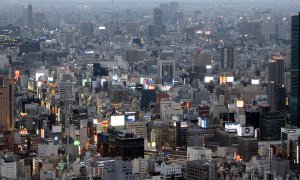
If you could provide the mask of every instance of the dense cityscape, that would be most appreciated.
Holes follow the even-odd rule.
[[[0,11],[0,178],[11,180],[196,180],[300,180],[300,0],[251,0],[247,1],[231,0],[63,0],[1,0]]]

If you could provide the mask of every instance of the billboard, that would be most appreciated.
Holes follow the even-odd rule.
[[[119,116],[111,116],[111,126],[124,126],[125,124],[125,116],[123,115]]]
[[[225,131],[228,132],[237,132],[237,129],[241,126],[240,123],[230,122],[226,122],[225,125]]]
[[[45,73],[36,73],[36,80],[37,82],[39,78],[45,75],[43,74]]]
[[[135,122],[136,120],[135,114],[125,114],[125,121],[128,122]]]
[[[237,131],[237,135],[240,136],[254,136],[254,130],[253,126],[248,126],[250,127],[238,127]]]
[[[256,85],[260,84],[260,80],[258,79],[251,79],[251,83],[252,85]]]
[[[16,70],[15,73],[15,78],[19,79],[21,74],[19,70]]]
[[[209,83],[209,82],[213,81],[214,77],[209,76],[205,76],[204,81],[205,83]]]
[[[227,81],[226,79],[227,82],[232,82],[230,83],[234,82],[234,77],[232,76],[227,77]]]
[[[242,100],[238,100],[236,101],[236,105],[239,109],[240,108],[244,107],[244,101]]]

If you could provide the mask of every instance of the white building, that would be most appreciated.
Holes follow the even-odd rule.
[[[258,172],[258,173],[263,175],[264,172],[267,172],[271,170],[270,164],[270,160],[266,158],[259,157],[253,156],[250,161],[251,162],[247,163],[246,168],[246,172],[249,172],[253,170],[253,171]]]
[[[136,158],[138,159],[133,159],[132,162],[132,170],[133,174],[139,174],[140,177],[146,177],[148,173],[147,174],[148,170],[148,163],[145,159],[141,158]]]
[[[181,109],[181,105],[180,103],[176,103],[173,101],[161,101],[160,104],[160,115],[161,119],[164,123],[168,124],[168,120],[170,120],[173,115],[176,116],[182,116],[183,114],[183,110]]]
[[[38,144],[38,155],[42,157],[47,156],[45,157],[50,156],[58,156],[58,148],[59,146],[55,141],[51,139],[46,139],[48,140],[45,140],[44,144]]]
[[[187,147],[187,161],[199,160],[204,159],[209,161],[210,162],[211,162],[212,156],[212,150],[208,148],[202,147]]]
[[[1,178],[16,179],[17,177],[17,163],[12,161],[7,161],[1,158],[0,161],[0,166]]]
[[[173,175],[175,179],[182,177],[182,172],[181,168],[182,168],[180,164],[171,163],[165,162],[164,161],[161,165],[161,167],[160,176],[162,180],[170,179]]]

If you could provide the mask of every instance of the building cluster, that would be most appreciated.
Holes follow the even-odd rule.
[[[118,6],[112,0],[112,9],[96,12],[87,5],[79,5],[75,11],[41,13],[34,4],[27,7],[11,3],[15,15],[0,19],[0,177],[8,179],[100,179],[107,180],[164,179],[211,180],[226,179],[261,180],[284,179],[300,179],[300,39],[300,14],[291,16],[296,11],[292,8],[254,8],[247,14],[248,5],[237,5],[237,11],[230,11],[230,6],[211,4],[201,10],[187,11],[189,2],[180,3],[175,1],[157,5],[150,9],[134,9],[118,10]]]

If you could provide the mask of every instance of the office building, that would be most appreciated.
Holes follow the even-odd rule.
[[[250,137],[238,137],[238,153],[243,160],[247,162],[251,160],[252,156],[257,155],[258,151],[258,142],[256,138]]]
[[[177,164],[168,162],[164,162],[161,164],[160,179],[162,180],[175,179],[182,178],[182,168],[180,164]]]
[[[140,176],[138,177],[145,178],[147,176],[148,172],[148,161],[147,163],[146,159],[142,158],[136,158],[132,160],[132,172],[133,174],[137,174]]]
[[[162,11],[162,19],[163,23],[166,23],[168,20],[170,16],[170,11],[169,4],[160,4],[160,8]]]
[[[273,157],[275,158],[271,159],[271,164],[270,162],[271,168],[271,172],[275,174],[276,177],[279,176],[283,178],[284,179],[286,179],[286,175],[290,170],[290,161],[287,159],[283,159],[279,157]]]
[[[289,160],[291,160],[291,168],[300,168],[300,147],[299,149],[300,143],[300,128],[289,128],[285,127],[287,128],[281,128],[281,137],[282,149],[282,153],[288,157],[289,157]]]
[[[60,32],[60,34],[59,38],[60,42],[64,47],[68,47],[70,45],[74,44],[74,33],[72,32]]]
[[[0,129],[3,131],[10,131],[15,129],[15,121],[14,117],[15,111],[14,113],[15,98],[14,94],[15,89],[14,88],[15,86],[13,81],[2,77],[0,79]]]
[[[97,144],[98,152],[100,152],[102,156],[107,157],[111,157],[118,156],[123,158],[124,159],[128,160],[132,160],[139,157],[144,158],[144,138],[138,137],[134,137],[134,133],[128,132],[124,130],[118,130],[112,127],[108,127],[108,133],[101,132],[98,136],[98,140]]]
[[[131,138],[121,137],[117,136],[119,137],[115,137],[115,152],[114,156],[120,156],[124,159],[129,160],[131,160],[135,158],[140,158],[138,157],[144,158],[144,138],[138,137],[134,137],[132,136]]]
[[[221,48],[221,68],[235,69],[234,68],[234,47],[226,46]]]
[[[284,83],[284,57],[281,55],[272,55],[268,62],[268,86],[267,88],[268,102],[270,106],[272,111],[278,111],[285,112],[285,105],[286,91]]]
[[[260,111],[256,110],[250,111],[252,110],[248,110],[247,112],[246,110],[245,117],[245,121],[246,121],[245,125],[248,126],[252,126],[255,128],[253,129],[260,128]]]
[[[176,69],[175,60],[165,60],[161,59],[157,61],[157,68],[158,78],[158,82],[162,84],[173,84],[173,80],[175,77],[175,71]]]
[[[24,54],[28,54],[34,52],[40,52],[41,50],[40,43],[37,41],[24,41],[26,42],[22,42],[19,47],[19,53],[20,55]]]
[[[290,124],[297,127],[300,127],[300,52],[300,22],[300,13],[296,16],[292,16],[292,20],[291,39],[291,99],[290,120]]]
[[[97,168],[99,167],[101,168],[97,171],[97,169],[95,172],[98,172],[101,177],[101,179],[106,180],[114,179],[123,180],[130,180],[137,179],[136,175],[132,173],[132,165],[131,161],[125,161],[114,159],[105,159],[102,161],[100,161],[100,163],[93,166],[93,167]]]
[[[170,4],[170,14],[171,18],[175,18],[177,14],[179,11],[179,3],[175,1],[171,1]]]
[[[211,162],[212,156],[212,150],[204,147],[198,146],[199,147],[187,147],[187,161],[201,160],[205,160],[206,161]],[[204,146],[204,144],[202,145]]]
[[[217,172],[216,165],[215,163],[211,163],[204,160],[195,160],[193,161],[187,161],[187,180],[196,180],[194,179],[201,180],[216,180],[217,178]]]
[[[268,62],[269,66],[268,75],[268,82],[275,82],[277,84],[284,84],[284,57],[281,55],[272,55]]]
[[[94,28],[93,23],[89,22],[82,22],[80,25],[80,32],[82,36],[92,36],[94,31],[93,26]]]
[[[27,26],[31,28],[32,28],[34,24],[33,19],[33,13],[32,6],[33,5],[29,4],[27,10],[27,15],[26,13],[27,17]]]
[[[205,147],[216,151],[218,143],[216,137],[216,129],[207,129],[203,127],[204,128],[189,128],[187,132],[187,146],[191,147],[198,146],[202,146],[203,144],[203,140],[205,141],[204,146]],[[205,125],[206,122],[202,122],[204,123],[201,126],[201,127]],[[203,121],[205,121],[204,118]]]
[[[187,128],[188,130],[187,122],[179,121],[171,121],[169,122],[168,135],[168,143],[171,149],[174,150],[182,148],[185,148],[187,143]]]
[[[17,162],[14,161],[12,157],[4,157],[0,159],[0,166],[1,178],[8,179],[17,179]]]
[[[280,112],[267,112],[265,113],[261,113],[261,122],[260,135],[260,139],[263,140],[280,140],[281,136],[281,127],[284,127],[286,123],[285,116]]]
[[[157,8],[155,8],[153,14],[153,25],[150,25],[149,28],[149,33],[150,37],[155,38],[159,38],[161,35],[165,33],[165,26],[163,24],[163,13],[161,9]]]
[[[147,109],[147,111],[150,107],[150,104],[153,103],[153,105],[156,101],[157,95],[156,97],[156,92],[153,90],[142,90],[141,93],[140,104],[140,108],[143,109]]]

